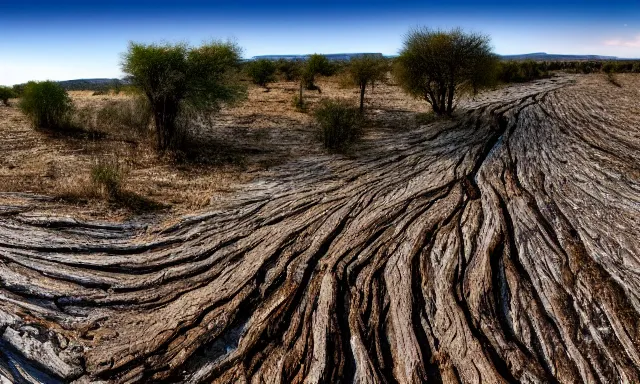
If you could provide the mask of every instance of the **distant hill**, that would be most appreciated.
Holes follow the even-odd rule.
[[[534,53],[511,55],[501,55],[500,57],[505,60],[523,60],[546,61],[578,61],[601,60],[621,60],[617,57],[613,56],[589,55],[578,55],[556,54],[549,54],[542,52]]]
[[[120,82],[121,85],[125,85],[129,83],[125,80],[113,78],[96,78],[92,79],[78,79],[62,81],[57,81],[61,86],[67,90],[95,90],[104,89],[113,86],[116,82]]]
[[[347,61],[352,58],[361,56],[368,55],[383,57],[382,53],[340,53],[336,54],[325,54],[323,55],[332,61]],[[260,59],[275,60],[283,59],[288,60],[297,60],[302,61],[307,59],[311,54],[306,54],[304,55],[266,55],[254,56],[249,60],[256,60]]]
[[[619,58],[614,56],[590,55],[550,54],[543,52],[512,55],[499,55],[504,60],[523,60],[546,61],[591,61],[614,60],[629,60]],[[384,55],[380,53],[342,53],[338,54],[328,54],[324,55],[330,60],[335,61],[347,61],[354,57],[365,55],[374,55],[382,57],[397,57],[397,55]],[[276,60],[282,59],[289,60],[297,60],[302,61],[307,59],[311,55],[307,54],[292,54],[290,55],[263,55],[251,57],[248,61],[261,59]]]
[[[105,90],[114,86],[118,81],[122,87],[123,86],[130,85],[130,81],[125,79],[109,78],[94,78],[90,79],[78,79],[59,81],[55,81],[59,84],[67,91],[76,90]],[[16,84],[15,83],[14,87],[24,87],[26,83]]]

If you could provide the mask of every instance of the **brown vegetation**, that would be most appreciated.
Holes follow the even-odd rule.
[[[149,113],[139,106],[140,101],[136,96],[125,93],[93,96],[91,91],[70,91],[74,106],[72,125],[78,129],[68,132],[35,131],[17,107],[4,107],[0,116],[0,153],[0,203],[16,199],[15,192],[53,196],[37,208],[87,218],[124,219],[132,214],[125,207],[111,204],[92,192],[90,175],[93,164],[101,158],[115,157],[121,160],[130,172],[123,189],[169,208],[171,213],[180,214],[214,205],[230,196],[233,189],[261,174],[268,174],[274,166],[302,156],[323,153],[322,144],[316,140],[316,128],[313,116],[296,112],[290,101],[298,91],[298,83],[282,82],[271,85],[273,91],[265,93],[257,87],[250,89],[247,101],[236,107],[223,109],[212,121],[213,125],[193,132],[193,144],[187,158],[177,159],[173,156],[156,155],[152,125],[145,130],[140,114]],[[377,127],[369,127],[370,134],[385,128],[404,129],[414,126],[413,116],[425,106],[406,97],[398,87],[379,85],[368,102]],[[325,97],[357,101],[357,89],[340,89],[335,78],[318,80],[324,91],[322,95],[311,93],[305,97],[311,110]]]

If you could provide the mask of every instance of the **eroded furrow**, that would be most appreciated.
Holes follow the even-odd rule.
[[[189,216],[167,226],[144,220],[122,224],[86,223],[71,219],[40,216],[26,209],[0,206],[0,382],[222,382],[316,383],[333,382],[391,383],[640,382],[640,171],[640,117],[626,114],[624,104],[634,100],[635,89],[609,89],[602,78],[564,76],[496,91],[465,107],[458,117],[399,134],[377,137],[358,158],[317,157],[283,165],[274,177],[251,183],[228,208]]]

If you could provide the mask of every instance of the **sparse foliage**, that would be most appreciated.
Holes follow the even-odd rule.
[[[302,72],[302,79],[305,89],[310,90],[320,90],[315,83],[315,77],[318,75],[325,76],[329,76],[334,73],[334,68],[327,58],[326,56],[318,54],[311,54],[304,65]]]
[[[185,44],[141,44],[132,42],[124,56],[122,64],[123,71],[130,76],[132,83],[144,93],[149,101],[156,127],[158,148],[162,150],[175,149],[180,144],[176,141],[182,128],[177,125],[217,111],[223,102],[230,103],[245,97],[246,90],[237,80],[237,71],[241,49],[233,43],[213,42],[197,47],[192,47]]]
[[[266,84],[276,81],[276,77],[275,76],[277,69],[276,63],[274,61],[266,59],[259,59],[247,63],[246,67],[246,71],[253,83],[262,87],[268,88]]]
[[[15,95],[12,88],[7,87],[3,86],[0,86],[0,101],[3,103],[8,106],[9,104],[9,99],[15,97]]]
[[[374,55],[363,55],[361,56],[352,58],[349,63],[347,70],[350,79],[353,85],[359,87],[360,91],[360,101],[359,108],[361,114],[364,109],[364,99],[367,86],[376,84],[374,83],[384,81],[388,71],[389,70],[387,61],[382,56]]]
[[[17,85],[13,85],[12,89],[14,93],[15,97],[22,97],[26,84],[15,84]]]
[[[327,58],[326,56],[318,54],[312,54],[302,66],[300,70],[300,82],[298,104],[304,109],[304,104],[303,89],[312,90],[316,90],[321,94],[321,90],[315,83],[315,77],[318,75],[329,76],[334,73],[334,68]]]
[[[498,80],[504,83],[517,83],[526,82],[547,77],[549,76],[548,67],[546,63],[542,62],[536,62],[532,60],[519,61],[504,61],[499,63],[497,69],[498,74],[497,75]]]
[[[399,84],[412,96],[426,100],[432,107],[434,112],[439,115],[451,115],[455,107],[454,103],[457,94],[463,91],[476,91],[486,86],[492,82],[492,76],[485,76],[482,71],[492,72],[497,58],[491,51],[490,40],[488,36],[475,33],[467,33],[458,28],[450,31],[433,30],[425,28],[411,30],[405,38],[403,50],[397,60],[394,75]]]
[[[322,101],[320,105],[315,112],[315,117],[320,129],[320,134],[324,147],[331,151],[343,151],[360,135],[363,122],[359,109],[344,101],[327,99]]]
[[[72,102],[65,89],[57,83],[52,81],[35,82],[31,81],[25,85],[20,104],[20,108],[29,118],[35,128],[40,128],[61,129],[66,127],[68,122],[69,114],[72,109]]]
[[[302,68],[302,64],[300,61],[296,60],[279,59],[276,64],[278,71],[285,81],[293,81],[299,79],[301,72]]]

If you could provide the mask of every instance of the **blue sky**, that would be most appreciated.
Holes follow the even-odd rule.
[[[574,54],[597,54],[624,57],[640,57],[640,0],[592,0],[478,1],[338,1],[334,0],[264,1],[231,0],[224,3],[187,0],[105,1],[28,1],[0,0],[0,85],[8,85],[33,80],[57,80],[98,77],[121,77],[120,58],[130,40],[142,42],[185,41],[195,44],[212,39],[233,39],[243,48],[245,57],[264,54],[285,54],[363,52],[397,53],[401,46],[403,36],[412,26],[427,26],[437,28],[461,27],[467,30],[490,34],[496,52],[502,54],[538,52]]]

